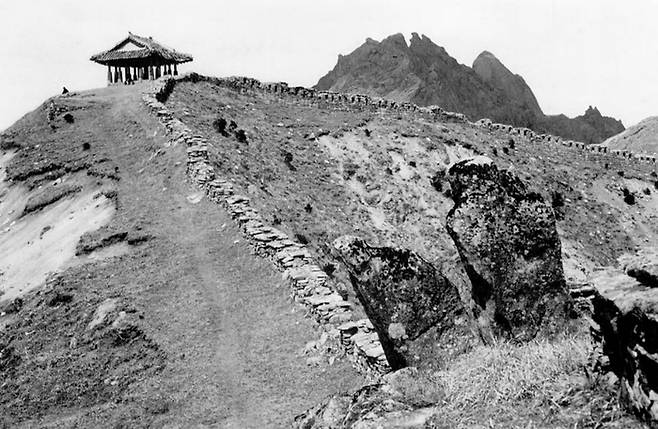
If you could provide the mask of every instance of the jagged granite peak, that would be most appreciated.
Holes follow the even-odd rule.
[[[433,42],[429,37],[413,32],[409,44],[400,32],[386,38],[380,42],[370,38],[348,55],[339,55],[337,65],[317,82],[315,89],[339,92],[358,93],[391,99],[400,102],[411,102],[422,106],[438,105],[447,110],[466,114],[472,120],[489,118],[496,122],[531,128],[541,133],[548,133],[587,143],[598,143],[611,136],[623,131],[623,125],[615,119],[602,116],[596,111],[588,112],[585,116],[571,119],[563,115],[549,116],[544,115],[534,94],[522,77],[513,73],[489,51],[482,52],[475,61],[472,68],[459,63],[442,47]]]
[[[497,57],[490,52],[485,50],[477,56],[473,64],[473,69],[481,79],[504,92],[514,101],[525,107],[538,116],[542,116],[543,113],[534,94],[523,78],[520,75],[512,73]]]

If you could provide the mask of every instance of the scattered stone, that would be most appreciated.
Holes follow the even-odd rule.
[[[491,325],[495,334],[521,341],[528,341],[540,334],[553,334],[561,331],[572,314],[573,303],[568,293],[563,273],[560,240],[556,229],[553,208],[538,194],[529,192],[525,184],[509,172],[499,170],[489,158],[481,156],[456,162],[448,171],[454,205],[447,217],[447,229],[456,245],[472,285],[472,293],[479,325]]]

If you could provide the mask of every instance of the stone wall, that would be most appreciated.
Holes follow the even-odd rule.
[[[187,173],[190,179],[202,189],[210,200],[223,206],[240,226],[245,237],[260,255],[270,258],[276,267],[280,269],[291,288],[291,295],[294,300],[307,308],[309,314],[313,316],[330,338],[334,338],[360,371],[376,378],[390,369],[375,330],[368,319],[356,320],[350,303],[332,288],[332,283],[325,272],[316,264],[307,248],[281,231],[265,223],[257,210],[253,208],[248,197],[239,193],[231,181],[222,177],[209,162],[206,138],[193,132],[170,112],[163,103],[174,88],[177,78],[166,77],[150,84],[143,95],[143,101],[165,128],[169,142],[172,146],[180,144],[186,146],[187,160]],[[287,87],[272,83],[271,91],[281,91]],[[248,79],[244,84],[249,85]]]
[[[553,143],[601,154],[610,154],[637,163],[657,165],[658,154],[639,154],[628,151],[618,150],[609,151],[607,147],[595,144],[591,145],[547,134],[538,134],[527,128],[521,128],[506,124],[493,123],[490,119],[485,118],[471,123],[464,114],[446,111],[438,106],[427,106],[423,107],[410,103],[401,103],[391,100],[368,96],[363,94],[345,94],[326,91],[317,91],[311,88],[297,87],[290,87],[286,82],[262,83],[256,79],[244,77],[233,77],[219,78],[202,76],[194,73],[175,78],[182,81],[208,81],[218,85],[243,91],[256,90],[276,94],[285,97],[293,97],[311,102],[325,102],[337,105],[349,105],[353,107],[376,110],[382,109],[411,112],[430,120],[461,122],[476,127],[507,134],[511,137],[516,136],[526,137],[533,143]]]

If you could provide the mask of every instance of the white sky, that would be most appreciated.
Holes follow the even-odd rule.
[[[621,118],[627,127],[648,116],[658,115],[658,0],[579,0],[447,0],[394,0],[279,0],[275,1],[237,0],[225,1],[169,0],[0,0],[0,131],[49,97],[60,92],[63,85],[73,90],[105,86],[106,69],[88,60],[91,55],[109,48],[126,36],[129,31],[155,39],[195,57],[195,61],[181,68],[215,76],[239,74],[266,80],[286,81],[291,84],[310,86],[334,66],[339,53],[348,54],[370,37],[378,40],[401,31],[408,39],[413,31],[426,35],[460,62],[469,65],[481,50],[490,50],[512,71],[523,76],[534,92],[545,113],[564,113],[572,117],[583,113],[589,104],[597,106],[603,114]]]

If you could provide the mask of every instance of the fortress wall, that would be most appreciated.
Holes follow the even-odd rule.
[[[335,291],[328,276],[314,261],[306,246],[290,238],[287,234],[265,223],[258,211],[252,206],[249,198],[236,190],[233,183],[216,172],[208,159],[207,138],[194,133],[163,104],[175,86],[176,78],[165,77],[150,84],[143,96],[143,101],[166,129],[167,137],[172,145],[180,144],[186,146],[187,160],[187,173],[190,179],[206,192],[208,199],[223,206],[237,222],[246,238],[259,254],[268,258],[281,270],[291,289],[291,297],[306,308],[321,326],[327,337],[335,340],[350,358],[358,370],[374,378],[390,370],[376,332],[368,319],[355,320],[351,304]],[[262,84],[252,79],[243,78],[238,88],[265,87],[273,93],[290,94],[291,89],[299,97],[310,97],[313,93],[303,88],[290,88],[283,84]]]
[[[308,101],[311,103],[324,102],[338,106],[344,105],[371,110],[384,109],[395,111],[411,112],[429,120],[448,121],[466,123],[479,128],[506,133],[510,136],[520,136],[528,138],[532,143],[552,143],[600,154],[611,154],[637,164],[657,165],[658,154],[637,154],[620,150],[609,151],[607,147],[568,140],[548,134],[537,134],[528,128],[520,128],[505,124],[493,123],[490,119],[484,118],[474,123],[469,121],[464,114],[446,111],[438,106],[429,106],[423,107],[410,103],[399,103],[395,101],[361,94],[344,94],[327,91],[317,91],[311,88],[297,87],[289,87],[286,82],[264,83],[252,78],[241,77],[213,78],[192,73],[174,78],[183,81],[208,81],[226,87],[241,91],[257,90]]]

